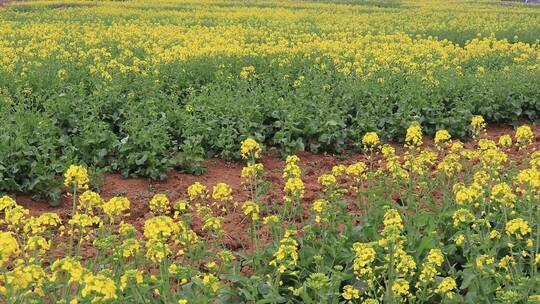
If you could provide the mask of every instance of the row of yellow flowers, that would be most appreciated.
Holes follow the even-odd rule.
[[[235,302],[350,303],[456,303],[489,301],[496,303],[530,303],[540,300],[539,278],[540,256],[540,152],[531,150],[535,135],[529,125],[517,128],[514,136],[502,135],[497,142],[485,137],[485,122],[478,116],[471,121],[471,133],[475,138],[472,149],[467,147],[444,130],[437,132],[433,149],[424,147],[421,126],[415,122],[407,130],[403,153],[398,154],[393,146],[382,144],[376,132],[367,133],[361,140],[367,153],[366,160],[348,165],[338,164],[317,179],[322,188],[306,213],[302,207],[305,190],[299,158],[294,155],[287,157],[283,171],[283,202],[269,202],[261,188],[264,181],[261,146],[251,138],[242,142],[241,153],[247,164],[242,173],[250,199],[240,205],[245,218],[238,224],[246,229],[252,241],[239,251],[228,250],[224,243],[223,217],[236,211],[231,187],[224,183],[216,184],[211,191],[202,183],[196,182],[186,190],[186,198],[173,203],[163,194],[156,194],[147,205],[152,215],[139,230],[127,222],[131,205],[126,197],[116,197],[106,200],[91,189],[88,169],[74,165],[65,170],[64,179],[73,200],[73,211],[65,220],[52,211],[34,217],[8,195],[0,198],[0,271],[0,299],[8,303],[130,303],[208,303],[216,301]],[[202,234],[194,231],[193,218],[201,219]],[[83,258],[82,249],[93,249],[90,257]],[[511,150],[519,154],[521,160],[512,159]]]
[[[199,58],[224,56],[257,57],[276,56],[274,64],[281,65],[293,64],[297,55],[318,58],[322,70],[328,68],[324,58],[339,66],[343,73],[367,77],[382,71],[409,73],[420,73],[430,79],[435,69],[450,69],[461,75],[466,65],[474,64],[480,74],[489,69],[489,57],[506,69],[514,65],[523,66],[531,70],[539,70],[538,40],[526,43],[495,37],[498,32],[518,28],[526,33],[537,31],[540,17],[536,10],[524,8],[498,8],[490,2],[474,4],[466,2],[431,2],[411,1],[408,5],[416,9],[399,9],[399,18],[391,19],[388,14],[377,13],[373,6],[357,7],[370,9],[364,14],[339,4],[322,4],[285,2],[275,7],[268,3],[243,7],[235,5],[229,7],[220,2],[210,1],[199,4],[179,2],[175,5],[186,10],[170,10],[172,4],[165,1],[148,4],[141,2],[120,4],[112,2],[89,3],[82,1],[83,5],[53,13],[57,22],[42,21],[40,17],[29,23],[20,24],[17,13],[11,18],[0,18],[0,50],[3,55],[0,61],[0,69],[19,78],[26,78],[38,69],[50,68],[52,73],[63,80],[83,71],[109,81],[113,76],[132,73],[141,76],[158,76],[162,64]],[[448,40],[414,33],[442,31],[458,33],[469,32],[481,34],[463,45]],[[52,6],[70,5],[61,2],[47,1],[15,5],[15,7],[35,7],[35,14],[50,15],[47,9]],[[77,18],[82,13],[116,20],[112,22],[99,21],[87,23]],[[238,71],[240,76],[248,76],[249,65],[246,70]],[[316,29],[306,21],[317,19]],[[514,13],[512,18],[508,17],[508,10]],[[491,9],[490,14],[484,13],[487,8]],[[293,9],[297,5],[304,9]]]

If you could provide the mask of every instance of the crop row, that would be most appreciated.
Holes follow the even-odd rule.
[[[411,121],[420,121],[428,135],[443,127],[454,136],[465,137],[469,118],[478,113],[490,121],[514,123],[519,119],[537,120],[540,112],[540,45],[536,39],[539,10],[522,6],[502,8],[490,3],[469,4],[460,2],[454,4],[414,2],[397,6],[350,6],[337,3],[288,3],[255,2],[249,5],[213,1],[200,3],[76,2],[20,2],[3,9],[0,19],[0,131],[0,189],[4,191],[36,191],[57,199],[59,182],[56,178],[71,163],[80,163],[93,168],[158,179],[174,168],[196,173],[202,172],[201,161],[206,157],[238,158],[237,146],[245,138],[252,137],[287,154],[296,150],[340,152],[354,147],[353,143],[365,132],[376,131],[385,139],[401,139]],[[444,28],[456,35],[430,36],[431,30]],[[509,29],[519,34],[516,38],[503,33]]]

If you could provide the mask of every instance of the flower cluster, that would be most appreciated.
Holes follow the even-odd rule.
[[[416,148],[422,145],[423,141],[423,137],[422,130],[419,123],[417,122],[413,122],[409,127],[406,132],[405,141],[406,146],[410,148]]]
[[[163,194],[155,194],[149,203],[150,210],[155,214],[166,214],[170,213],[170,204],[169,200],[167,196]]]
[[[87,189],[89,186],[89,177],[87,169],[83,166],[71,165],[64,174],[64,185],[67,187],[75,187],[78,189]]]
[[[298,242],[294,238],[296,231],[292,230],[286,230],[284,235],[280,242],[278,250],[273,254],[274,259],[270,261],[270,265],[277,266],[277,270],[281,273],[291,270],[296,266],[299,257],[298,252]]]
[[[233,199],[232,194],[232,190],[230,186],[225,183],[218,183],[213,187],[212,198],[219,202],[227,202],[232,200]]]
[[[92,214],[95,210],[99,208],[103,208],[104,201],[98,193],[91,191],[88,190],[81,194],[79,198],[78,210],[82,212],[88,213]]]
[[[380,146],[380,140],[378,134],[375,132],[367,132],[362,138],[362,143],[366,151],[372,152],[376,149],[379,144]]]
[[[475,115],[471,120],[470,124],[473,137],[477,138],[482,135],[483,131],[484,132],[487,125],[483,117],[479,115]]]
[[[259,206],[257,203],[251,201],[246,201],[242,207],[243,211],[243,212],[245,216],[250,216],[252,221],[256,221],[259,220],[260,207]]]
[[[523,125],[516,129],[515,135],[516,145],[521,149],[526,147],[532,143],[534,136],[534,135],[530,127],[526,125]]]
[[[253,139],[249,138],[241,142],[241,147],[240,151],[243,158],[248,159],[254,160],[260,157],[261,149],[260,145]]]
[[[144,226],[144,236],[149,239],[163,240],[167,240],[175,235],[179,233],[180,228],[174,221],[173,219],[167,216],[157,216],[145,221]]]
[[[293,155],[287,157],[285,167],[283,172],[283,176],[285,179],[285,184],[283,190],[285,192],[284,201],[290,204],[298,203],[299,200],[303,198],[304,194],[304,184],[301,178],[302,172],[298,164],[300,159],[297,156]],[[291,208],[295,208],[294,206]]]
[[[105,202],[102,206],[103,211],[108,217],[111,222],[130,209],[130,202],[127,198],[123,197],[114,197],[109,200],[110,201]]]
[[[447,142],[451,139],[451,137],[450,133],[446,130],[440,130],[436,132],[434,139],[434,141],[437,146],[441,146],[443,144]]]
[[[195,182],[195,183],[189,186],[187,190],[188,195],[191,200],[194,201],[204,200],[207,196],[207,190],[206,186],[205,186],[199,182]]]
[[[20,249],[18,242],[13,236],[11,232],[1,232],[0,235],[0,268],[9,261],[10,261],[11,256],[17,255]]]
[[[258,163],[256,164],[247,164],[242,170],[241,175],[242,177],[247,179],[251,179],[259,177],[262,173],[264,169],[264,168],[263,164]]]
[[[511,236],[515,236],[516,238],[521,239],[530,233],[531,233],[531,229],[529,223],[525,220],[521,218],[517,218],[511,220],[506,223],[506,230],[507,234]]]

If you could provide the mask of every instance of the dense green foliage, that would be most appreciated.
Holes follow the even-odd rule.
[[[17,4],[4,9],[0,15],[0,23],[9,27],[0,32],[0,48],[18,60],[13,63],[4,62],[0,73],[0,190],[47,192],[60,184],[53,178],[71,163],[157,179],[163,178],[171,167],[200,174],[202,159],[209,157],[236,158],[239,141],[251,136],[286,153],[296,150],[342,152],[367,131],[377,131],[386,139],[401,139],[411,121],[418,120],[430,135],[437,129],[447,129],[456,137],[463,136],[472,114],[484,115],[489,121],[513,123],[520,119],[537,120],[540,113],[540,80],[538,30],[539,10],[517,7],[514,13],[519,22],[531,21],[531,25],[515,26],[521,38],[514,40],[498,25],[511,23],[493,3],[484,3],[469,13],[460,11],[464,4],[455,7],[453,13],[460,20],[469,20],[488,7],[494,19],[487,24],[470,24],[459,30],[439,8],[414,7],[413,3],[361,4],[350,6],[318,1],[279,7],[288,18],[265,16],[274,6],[232,5],[218,2],[203,5],[141,4],[126,3],[127,11],[117,11],[123,4],[64,2]],[[234,39],[230,41],[232,51],[206,55],[199,45],[188,51],[202,54],[188,59],[153,60],[152,54],[170,51],[183,41],[166,38],[160,41],[151,29],[158,25],[169,31],[202,30],[208,39],[246,27],[242,42],[257,45],[269,44],[266,34],[277,32],[275,40],[288,39],[291,46],[300,38],[306,42],[328,39],[328,48],[297,45],[295,50],[261,51],[235,51]],[[328,16],[335,9],[340,15],[358,18],[356,25],[367,29],[385,22],[389,13],[395,17],[386,30],[397,35],[354,33],[352,27],[337,31],[343,21],[332,23]],[[369,50],[380,48],[383,55],[408,57],[402,62],[381,62],[373,52],[360,59],[350,39],[339,40],[340,34],[365,40]],[[364,72],[372,67],[378,68],[361,75],[344,71],[362,60],[368,60]],[[428,25],[410,20],[416,10],[421,15],[431,11],[435,14]],[[141,69],[114,73],[110,57],[126,66]],[[318,25],[314,19],[305,19],[301,26],[290,22],[324,13],[324,22]],[[474,38],[477,32],[488,36],[491,30],[496,36],[474,43],[462,39]],[[161,44],[154,53],[140,47],[139,42]],[[498,42],[509,48],[514,42],[519,50],[514,53],[498,50]],[[455,48],[467,53],[468,59],[460,60]],[[209,4],[218,10],[215,15],[204,11]],[[43,37],[35,37],[36,29],[42,27]],[[229,19],[222,15],[228,12],[239,13]],[[486,49],[486,53],[471,51],[473,47]],[[124,51],[130,43],[134,45],[127,56]],[[344,51],[330,54],[330,46]],[[407,25],[405,34],[399,33],[401,25]],[[102,14],[81,15],[86,10]],[[254,69],[242,77],[245,67]],[[529,56],[521,61],[515,61],[522,54]],[[431,59],[437,63],[433,68],[428,65]],[[469,49],[458,46],[469,42]],[[417,72],[411,64],[422,66]],[[107,5],[112,5],[115,10],[107,11]],[[189,12],[198,13],[189,19]],[[450,23],[446,31],[440,28]],[[133,40],[123,40],[126,34]],[[440,38],[429,38],[434,33]]]

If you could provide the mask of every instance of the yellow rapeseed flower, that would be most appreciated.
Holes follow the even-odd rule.
[[[452,277],[446,277],[439,283],[438,287],[435,290],[435,292],[449,299],[453,299],[454,295],[453,291],[457,289],[457,285],[455,281]]]
[[[4,211],[5,210],[16,206],[17,204],[15,200],[14,200],[10,197],[6,195],[1,197],[0,198],[0,212]]]
[[[516,129],[515,135],[514,137],[516,141],[516,144],[520,150],[526,147],[531,144],[534,138],[534,134],[529,126],[525,125],[523,125]]]
[[[286,201],[289,201],[293,199],[299,199],[303,197],[304,195],[304,185],[303,181],[299,178],[290,178],[288,179],[287,179],[284,187],[284,191],[286,195],[285,198]]]
[[[268,215],[270,216],[266,216],[263,220],[263,224],[268,225],[273,225],[279,223],[280,221],[279,217],[276,215]]]
[[[20,252],[20,248],[18,242],[11,232],[0,232],[0,268],[6,263],[14,256]]]
[[[484,132],[487,125],[483,117],[479,115],[477,115],[472,117],[470,126],[471,126],[472,133],[474,138],[477,138]]]
[[[421,127],[419,123],[415,121],[411,124],[407,130],[405,138],[405,146],[409,148],[416,148],[422,145],[423,141],[423,136]]]
[[[248,164],[244,167],[243,168],[241,172],[241,176],[244,178],[254,178],[258,176],[263,172],[264,168],[263,164],[258,163],[256,164]]]
[[[217,292],[219,289],[221,285],[219,279],[215,276],[212,274],[205,274],[203,277],[202,282],[204,286],[208,288],[214,292]]]
[[[368,243],[353,243],[353,249],[355,253],[355,258],[353,262],[353,269],[356,276],[360,278],[362,277],[366,277],[372,274],[373,271],[372,266],[376,258],[376,252],[372,244]]]
[[[359,290],[350,285],[347,285],[343,287],[342,297],[346,300],[350,300],[359,299],[360,297]]]
[[[502,206],[508,207],[512,208],[517,198],[518,197],[514,194],[512,189],[508,184],[504,183],[500,183],[493,186],[491,195],[491,199]]]
[[[221,229],[222,225],[222,218],[220,217],[209,217],[205,219],[203,225],[203,229],[208,230],[218,231]]]
[[[207,196],[207,190],[206,186],[205,186],[199,182],[195,182],[195,183],[189,186],[187,190],[187,193],[191,201],[200,200],[204,200]]]
[[[518,218],[510,220],[506,223],[506,233],[511,236],[515,236],[516,238],[521,239],[528,234],[531,233],[531,228],[528,222],[525,220],[521,218]]]
[[[499,146],[504,148],[508,148],[512,146],[512,138],[510,135],[506,134],[502,135],[501,135],[498,140],[498,144]]]
[[[259,219],[259,215],[260,209],[258,204],[252,201],[248,201],[244,203],[242,207],[244,215],[247,216],[251,216],[251,220],[253,221],[257,221]]]
[[[251,66],[246,66],[248,67],[243,67],[240,73],[240,77],[246,79],[250,78],[255,72],[255,67]]]
[[[98,193],[88,190],[81,194],[79,198],[78,210],[86,212],[91,213],[97,208],[102,206],[104,202],[104,201]]]
[[[338,165],[333,166],[331,171],[332,173],[336,178],[341,176],[346,172],[347,168],[347,166],[340,164]]]
[[[167,257],[171,254],[171,251],[168,245],[160,240],[152,238],[153,239],[151,239],[147,241],[145,246],[147,250],[146,255],[146,259],[152,262],[156,263],[160,263]]]
[[[268,263],[273,266],[278,266],[278,271],[281,273],[296,266],[299,257],[298,252],[298,242],[294,238],[296,231],[292,230],[286,230],[284,235],[282,239],[280,240],[280,244],[277,250],[273,255],[274,259]]]
[[[84,167],[75,165],[71,165],[64,174],[64,185],[67,187],[73,187],[74,185],[79,189],[88,189],[89,183],[89,177],[87,169]]]
[[[391,287],[393,294],[399,297],[408,297],[411,295],[409,289],[409,283],[407,280],[403,279],[396,279]]]
[[[144,226],[144,236],[149,239],[153,239],[166,240],[176,235],[180,232],[180,227],[172,218],[168,216],[163,215],[159,216],[153,217],[145,221]]]
[[[241,142],[241,147],[240,151],[243,158],[248,159],[255,159],[260,157],[261,149],[260,145],[253,139],[249,138]]]
[[[212,198],[220,202],[225,202],[230,201],[233,199],[232,194],[232,190],[230,186],[225,183],[218,183],[213,187]]]
[[[134,256],[140,251],[141,247],[140,243],[138,240],[131,238],[124,240],[120,246],[120,251],[121,255],[125,258],[133,257]]]
[[[449,177],[454,176],[461,171],[463,167],[460,161],[460,156],[456,154],[452,153],[450,153],[445,156],[443,160],[438,164],[437,169],[442,172],[447,176]]]
[[[362,143],[366,151],[372,151],[380,144],[380,140],[378,134],[375,132],[367,132],[362,138]]]
[[[454,212],[453,217],[453,225],[457,227],[458,226],[463,223],[465,224],[469,224],[475,221],[475,217],[469,210],[465,209],[459,209]]]
[[[434,141],[436,145],[440,145],[446,142],[451,139],[451,137],[450,133],[446,130],[440,130],[436,132],[434,139]]]
[[[155,214],[163,214],[165,215],[170,213],[170,203],[168,197],[164,194],[155,194],[149,203],[150,210]]]
[[[113,197],[108,201],[103,204],[102,207],[103,212],[108,216],[111,222],[113,221],[124,212],[130,209],[130,202],[127,198],[123,197]]]
[[[101,303],[106,301],[113,300],[117,298],[116,291],[116,285],[114,281],[110,278],[102,274],[95,275],[89,274],[83,279],[83,287],[81,291],[82,297],[87,297],[92,299],[92,303]]]
[[[336,178],[334,175],[328,174],[324,174],[320,176],[319,176],[317,180],[320,184],[326,188],[336,186],[337,182]]]
[[[363,162],[357,162],[357,163],[349,165],[346,169],[346,173],[351,176],[358,180],[363,179],[365,178],[367,170],[367,165]]]
[[[298,156],[294,155],[291,155],[287,157],[285,167],[283,173],[283,177],[287,179],[292,178],[300,178],[302,173],[301,169],[298,165],[299,160],[300,160]]]
[[[53,274],[50,279],[51,281],[55,282],[59,277],[61,273],[65,273],[69,275],[69,283],[81,283],[83,276],[87,271],[86,269],[81,266],[80,262],[70,257],[65,257],[54,261],[51,267]]]

